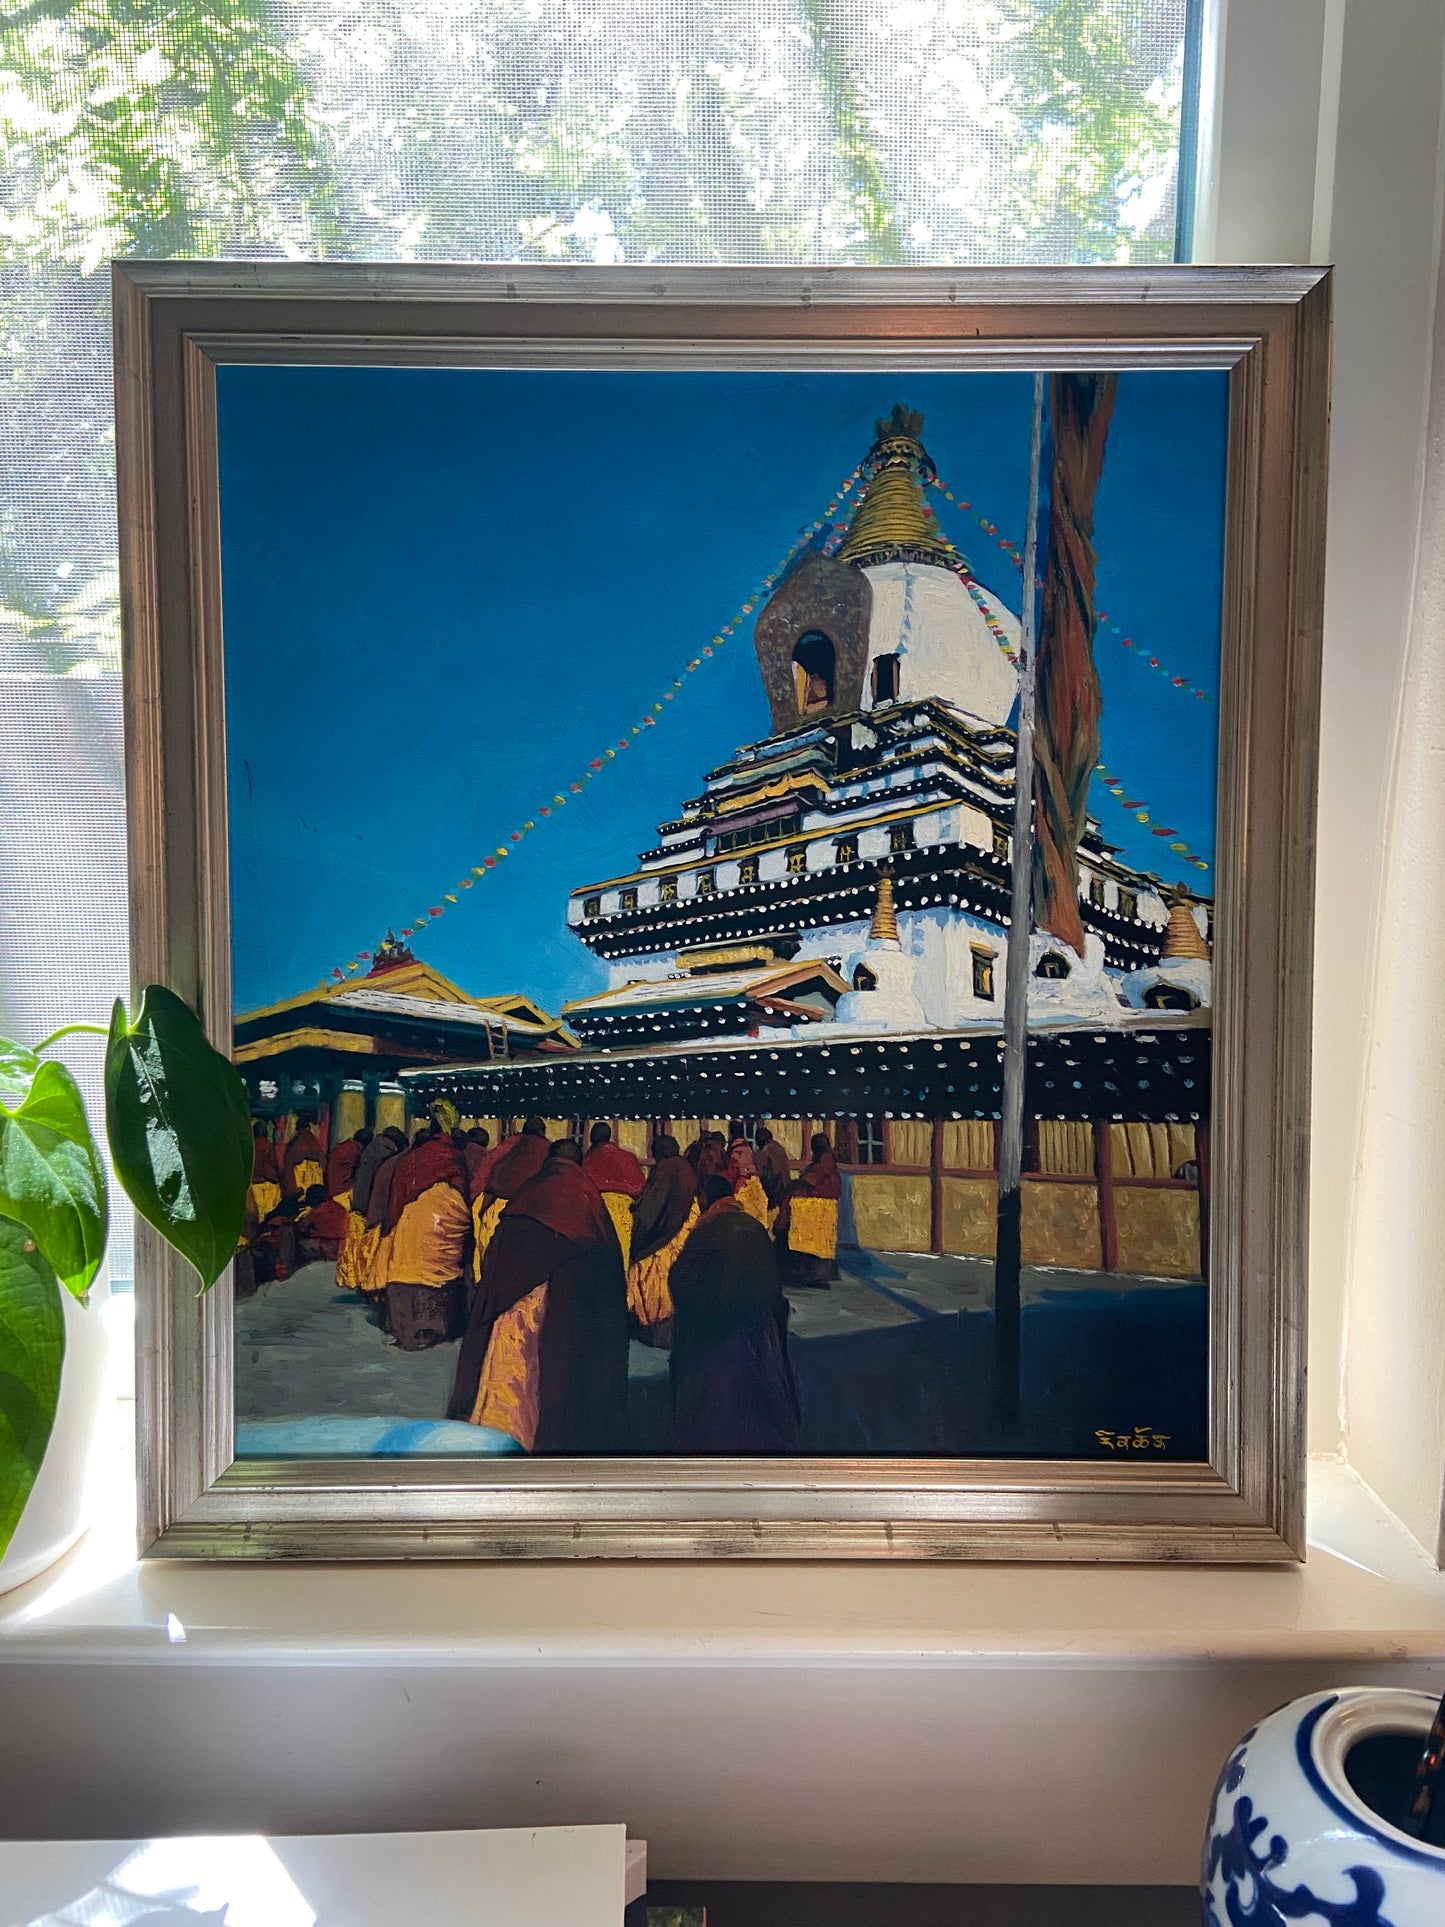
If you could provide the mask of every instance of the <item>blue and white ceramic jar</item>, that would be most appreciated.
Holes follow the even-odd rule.
[[[1378,1789],[1408,1786],[1409,1759],[1419,1754],[1437,1706],[1427,1695],[1397,1690],[1357,1688],[1306,1696],[1275,1712],[1244,1736],[1226,1764],[1216,1788],[1203,1849],[1201,1876],[1204,1927],[1439,1927],[1445,1922],[1445,1851],[1423,1845],[1380,1816],[1352,1780],[1389,1811],[1394,1801]]]

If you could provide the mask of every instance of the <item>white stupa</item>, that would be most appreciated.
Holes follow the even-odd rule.
[[[933,478],[933,466],[919,439],[923,418],[899,405],[888,422],[878,422],[878,438],[869,456],[874,468],[837,556],[861,570],[871,586],[872,601],[863,702],[865,708],[929,697],[942,699],[973,720],[1000,727],[1007,722],[1017,694],[1017,672],[989,627],[993,622],[1016,653],[1019,635],[1019,620],[967,573],[961,557],[945,542],[924,500],[923,486]]]
[[[844,974],[852,987],[836,1004],[831,1027],[858,1032],[916,1032],[930,1027],[915,988],[915,960],[903,952],[895,910],[891,876],[884,872],[879,881],[876,905],[865,948],[847,957]]]
[[[1207,1008],[1212,1004],[1212,965],[1209,945],[1197,921],[1188,894],[1182,888],[1170,899],[1169,917],[1162,954],[1157,963],[1125,975],[1120,988],[1125,1003],[1134,1010],[1185,1010]]]

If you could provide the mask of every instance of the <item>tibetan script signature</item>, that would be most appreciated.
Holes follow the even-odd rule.
[[[1112,1452],[1166,1451],[1171,1435],[1156,1432],[1152,1426],[1135,1426],[1132,1433],[1097,1428],[1094,1435],[1102,1447]]]

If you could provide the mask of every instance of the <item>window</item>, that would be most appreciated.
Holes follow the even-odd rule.
[[[800,817],[795,809],[734,830],[719,832],[713,843],[713,853],[718,855],[783,838],[796,832],[800,824]]]
[[[696,895],[701,896],[710,895],[715,892],[716,884],[715,871],[708,869],[698,873],[696,884]]]
[[[1068,978],[1070,970],[1068,963],[1058,951],[1048,951],[1040,958],[1033,973],[1036,979],[1049,980],[1062,980]]]
[[[1121,886],[1117,893],[1117,909],[1120,917],[1132,919],[1137,917],[1137,895],[1135,891]]]
[[[756,884],[759,880],[759,859],[755,857],[748,857],[741,862],[739,868],[739,883],[743,885]]]
[[[992,827],[992,854],[997,861],[1008,863],[1011,852],[1011,832],[1002,825],[995,823]]]
[[[840,864],[849,864],[856,861],[858,857],[858,841],[855,836],[840,837],[835,844],[835,860]]]
[[[859,1117],[856,1121],[857,1163],[862,1164],[881,1164],[887,1161],[884,1117],[877,1115]]]
[[[853,989],[862,993],[877,990],[877,978],[875,973],[861,962],[855,966],[852,981]]]
[[[583,911],[585,919],[593,919],[599,917],[601,913],[601,906],[602,900],[600,895],[591,895],[584,898]]]
[[[1105,902],[1105,886],[1104,881],[1099,875],[1090,875],[1088,882],[1088,898],[1091,905],[1103,909]]]
[[[879,656],[873,663],[871,675],[872,700],[875,705],[884,704],[898,699],[900,687],[900,657],[898,652]]]
[[[1145,1007],[1152,1009],[1186,1011],[1195,1009],[1198,1005],[1193,995],[1182,986],[1164,982],[1156,982],[1145,991],[1143,999]]]
[[[835,680],[835,650],[832,641],[821,632],[812,631],[800,638],[793,651],[794,681],[799,715],[825,711],[833,704]]]
[[[622,890],[620,894],[620,912],[635,912],[638,907],[638,891],[634,886]]]
[[[980,33],[973,8],[905,10],[881,0],[823,9],[662,7],[657,38],[593,0],[533,0],[527,8],[402,10],[360,0],[344,15],[280,0],[273,5],[182,10],[11,6],[0,18],[0,69],[13,76],[26,119],[10,150],[13,201],[25,218],[0,234],[10,361],[5,387],[7,513],[0,520],[0,737],[26,757],[26,790],[8,799],[0,1029],[22,1038],[103,1012],[128,983],[106,281],[109,255],[184,254],[268,258],[912,264],[1171,259],[1187,223],[1193,164],[1180,133],[1196,102],[1181,95],[1189,0],[1096,0],[1086,9],[1015,0],[1006,33]],[[118,1208],[110,1255],[117,1279],[130,1275],[125,1213]],[[363,925],[395,910],[357,903]],[[84,891],[56,886],[84,870]],[[91,1097],[99,1080],[76,1058]]]
[[[660,884],[660,901],[664,903],[675,903],[678,899],[678,878],[674,875],[663,877]]]
[[[971,950],[973,995],[980,1000],[993,1001],[995,996],[994,983],[995,952],[975,947]]]
[[[908,851],[914,847],[914,823],[909,820],[891,826],[889,833],[889,851],[894,854]]]
[[[805,845],[796,845],[788,849],[787,856],[787,870],[789,875],[800,875],[805,873],[807,869],[807,853]]]

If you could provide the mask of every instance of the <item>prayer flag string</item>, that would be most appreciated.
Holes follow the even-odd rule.
[[[1104,610],[1096,611],[1097,627],[1117,637],[1122,647],[1159,675],[1171,686],[1205,703],[1211,700],[1209,693],[1186,677],[1174,674],[1161,659],[1153,655]],[[1018,546],[1001,534],[999,529],[969,502],[956,495],[936,478],[931,485],[959,510],[970,515],[982,531],[992,538],[999,550],[1008,556],[1021,571],[1023,564],[1022,553]],[[1011,661],[1017,659],[1006,649]]]
[[[799,553],[828,529],[830,542],[835,547],[839,530],[831,521],[866,472],[861,463],[846,476],[830,497],[821,514],[804,528],[774,568],[747,593],[729,622],[723,623],[670,684],[619,740],[591,758],[573,780],[559,786],[548,800],[535,806],[532,816],[520,822],[490,854],[486,855],[434,903],[429,904],[400,927],[389,926],[388,933],[405,940],[442,917],[448,908],[460,902],[459,892],[472,889],[514,851],[544,820],[552,817],[637,739],[666,713],[665,707],[685,685],[684,678],[695,673],[745,627],[748,619]],[[342,983],[374,960],[375,952],[364,949],[331,969],[328,982]]]
[[[1094,774],[1103,788],[1112,796],[1121,809],[1127,812],[1137,823],[1146,827],[1150,834],[1167,842],[1169,850],[1200,871],[1209,871],[1210,863],[1196,855],[1174,829],[1156,821],[1145,800],[1128,794],[1126,785],[1100,761],[1094,766]]]

